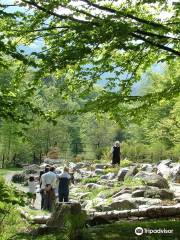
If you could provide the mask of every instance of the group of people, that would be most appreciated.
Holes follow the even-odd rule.
[[[47,165],[44,171],[40,171],[39,181],[41,198],[41,209],[52,211],[54,204],[56,200],[56,196],[58,196],[59,200],[59,202],[68,202],[69,200],[69,185],[71,180],[73,183],[73,174],[69,172],[69,168],[65,166],[63,172],[59,174],[56,170],[54,166]],[[111,149],[111,153],[110,154],[112,162],[111,161],[112,166],[120,165],[120,142],[116,141],[114,145]],[[36,198],[36,182],[34,176],[30,176],[28,181],[29,187],[29,191],[31,194],[31,205],[34,209],[34,206]]]
[[[41,198],[41,209],[45,210],[52,211],[54,205],[56,201],[57,195],[59,199],[59,202],[68,202],[69,200],[69,188],[70,182],[72,178],[69,172],[69,168],[65,166],[62,173],[57,172],[54,166],[51,166],[47,165],[44,171],[40,171],[39,181]],[[30,176],[29,179],[28,183],[29,187],[29,191],[31,194],[31,207],[35,208],[34,207],[36,198],[36,193],[37,183],[34,176]]]

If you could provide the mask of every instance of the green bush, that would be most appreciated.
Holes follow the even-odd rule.
[[[100,176],[94,176],[96,177],[91,177],[82,179],[82,181],[80,181],[84,184],[91,183],[96,183],[100,180]]]
[[[127,167],[131,165],[132,165],[132,161],[131,161],[127,159],[123,159],[122,161],[121,159],[120,166],[123,167]]]
[[[87,217],[85,213],[86,212],[83,212],[77,215],[70,214],[66,216],[65,221],[65,233],[67,240],[77,240],[81,238],[82,239],[82,238],[83,229],[85,228],[85,224]]]
[[[7,235],[11,234],[12,230],[13,229],[9,229],[9,227],[12,223],[13,228],[15,227],[13,222],[17,216],[14,206],[19,205],[24,206],[25,204],[25,194],[19,191],[14,187],[6,184],[3,178],[1,176],[0,178],[0,229],[1,239],[6,239],[6,235]],[[13,213],[14,211],[14,215]],[[7,225],[8,223],[8,227]]]

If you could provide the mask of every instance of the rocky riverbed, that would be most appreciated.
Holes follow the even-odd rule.
[[[157,206],[175,205],[180,203],[180,164],[171,160],[163,160],[157,164],[144,163],[142,164],[133,164],[127,167],[113,168],[108,164],[93,164],[89,162],[69,163],[69,167],[74,171],[74,179],[75,183],[70,186],[70,202],[79,202],[84,210],[88,213],[116,210],[146,209],[147,208]],[[29,175],[32,174],[38,177],[40,170],[44,168],[45,164],[39,166],[37,165],[26,166],[23,172],[12,177],[15,182],[19,181],[25,183]],[[63,166],[59,164],[56,169],[59,174],[62,170]]]

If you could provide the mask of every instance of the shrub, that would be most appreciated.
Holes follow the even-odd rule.
[[[12,182],[17,183],[21,183],[25,182],[25,174],[20,173],[18,174],[14,174],[12,178]]]
[[[69,214],[65,217],[65,234],[68,240],[76,240],[81,239],[81,236],[85,227],[85,225],[87,217],[85,213],[86,212],[81,212],[81,213],[77,215]]]
[[[132,161],[131,161],[127,159],[123,159],[122,161],[121,159],[120,166],[123,167],[127,167],[131,165],[132,165]]]
[[[0,234],[1,232],[5,233],[4,226],[6,226],[4,223],[9,216],[9,214],[10,216],[13,210],[14,212],[14,205],[24,205],[25,203],[25,194],[17,190],[15,187],[7,185],[2,177],[0,177],[0,224],[1,228],[0,229]]]
[[[138,179],[134,179],[130,177],[126,177],[125,175],[124,182],[122,182],[123,186],[126,187],[132,187],[130,188],[139,187],[137,186],[145,185],[145,183],[142,179],[136,178]]]
[[[94,176],[96,177],[91,177],[82,179],[82,181],[80,181],[84,184],[89,183],[96,183],[100,180],[100,176]]]

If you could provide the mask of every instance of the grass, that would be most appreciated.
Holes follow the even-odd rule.
[[[180,221],[178,220],[175,221],[171,220],[166,220],[162,219],[164,220],[160,220],[138,221],[132,221],[134,222],[125,221],[117,222],[113,224],[106,225],[102,225],[98,227],[94,227],[89,229],[89,240],[136,240],[140,239],[149,240],[161,240],[163,239],[176,240],[180,239],[180,234],[179,227]],[[138,237],[135,233],[135,229],[136,227],[140,227],[148,229],[165,229],[163,228],[170,230],[171,228],[174,232],[170,234],[154,234],[144,234]]]
[[[4,176],[10,172],[22,171],[22,168],[8,168],[2,169],[1,167],[0,172],[0,176]]]
[[[133,240],[140,240],[138,239],[145,240],[180,240],[179,224],[179,220],[174,221],[173,219],[168,220],[160,219],[158,220],[131,221],[125,221],[125,220],[110,224],[106,225],[101,225],[93,227],[85,228],[87,229],[82,230],[82,237],[78,238],[78,240]],[[15,240],[50,240],[48,239],[55,240],[70,240],[66,234],[68,232],[62,232],[54,231],[54,234],[47,233],[43,235],[34,235],[27,233],[20,233],[16,234],[13,238],[8,239]],[[169,234],[162,234],[164,233],[158,234],[144,234],[138,237],[135,233],[135,227],[140,227],[153,230],[158,229],[162,229],[173,230],[173,233]],[[72,238],[71,240],[77,240]]]
[[[28,228],[28,224],[21,218],[19,213],[13,208],[12,208],[9,214],[5,217],[3,222],[1,222],[0,229],[0,239],[2,240],[6,240],[11,239],[11,237],[19,232],[24,231]],[[0,219],[4,218],[2,217],[4,216],[0,214]]]
[[[92,183],[96,183],[100,180],[100,176],[94,176],[96,177],[91,177],[82,179],[81,183],[83,184]]]
[[[49,215],[51,214],[47,211],[43,210],[31,209],[28,207],[23,207],[25,208],[21,208],[30,214],[32,216],[40,216]]]

